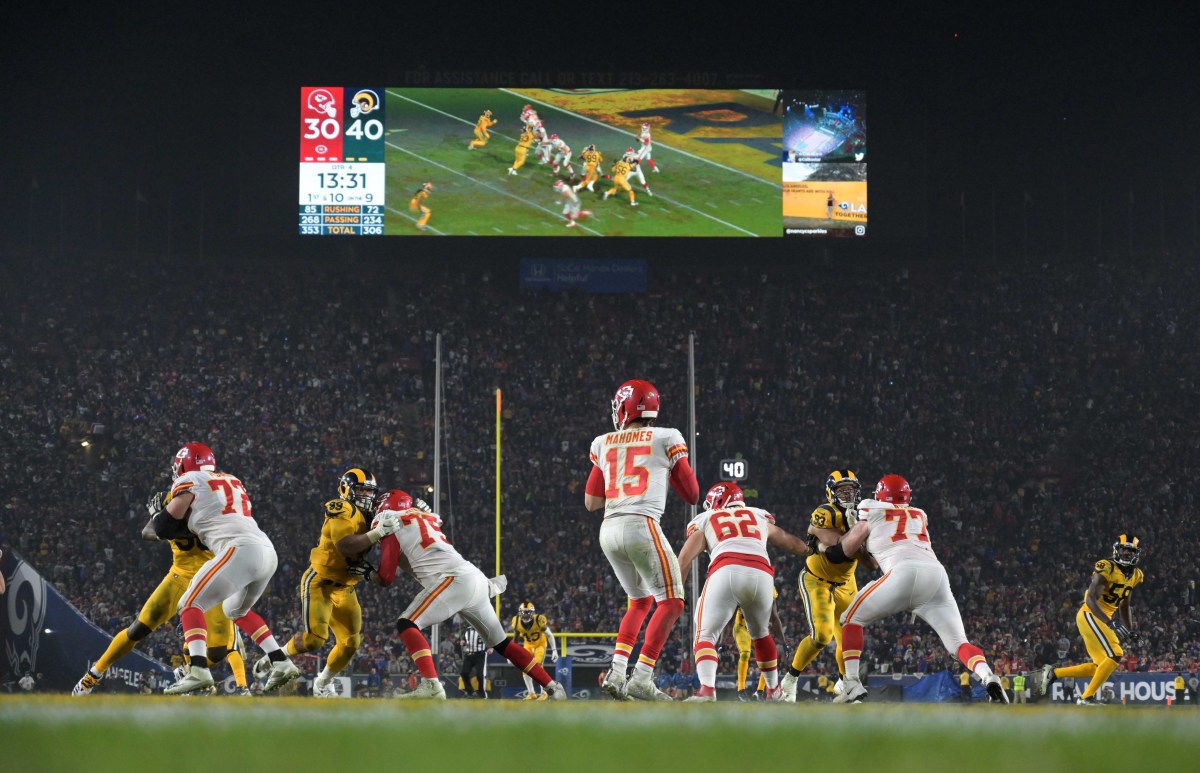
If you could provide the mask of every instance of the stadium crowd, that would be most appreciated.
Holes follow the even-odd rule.
[[[168,484],[171,454],[184,442],[202,439],[249,489],[258,521],[276,544],[280,569],[257,609],[283,640],[300,626],[299,581],[320,531],[322,509],[345,467],[365,466],[385,485],[424,495],[432,479],[435,338],[443,336],[445,387],[441,512],[450,541],[487,572],[495,568],[495,388],[503,389],[502,569],[511,580],[501,608],[506,624],[520,601],[532,600],[557,632],[616,632],[625,600],[598,546],[599,518],[582,508],[590,439],[610,429],[609,402],[616,385],[633,376],[655,382],[664,400],[660,423],[687,430],[688,334],[695,332],[697,440],[691,454],[703,489],[716,481],[718,460],[740,455],[749,462],[748,501],[773,512],[783,528],[802,534],[830,469],[851,467],[869,489],[882,473],[901,472],[913,484],[913,503],[929,511],[932,543],[948,571],[970,635],[1002,674],[1059,659],[1059,638],[1070,640],[1066,660],[1086,660],[1073,621],[1094,564],[1125,530],[1142,536],[1146,581],[1132,596],[1134,618],[1147,641],[1125,657],[1122,668],[1195,671],[1200,662],[1200,626],[1194,588],[1200,531],[1190,525],[1200,461],[1200,436],[1190,429],[1200,396],[1196,265],[1173,263],[1155,266],[1041,265],[966,270],[942,266],[876,267],[864,271],[651,267],[648,294],[604,295],[522,290],[492,269],[448,266],[416,276],[383,266],[261,266],[251,271],[197,265],[103,266],[49,272],[13,265],[4,268],[0,333],[0,546],[25,556],[90,619],[111,634],[129,624],[170,563],[168,547],[139,540],[147,494]],[[410,579],[397,590],[360,586],[366,638],[354,666],[384,692],[411,672],[392,625],[417,588]],[[867,662],[874,671],[920,672],[957,667],[927,626],[903,617],[867,628]],[[792,646],[807,633],[796,584],[801,558],[775,556],[779,611]],[[163,626],[139,649],[167,662],[180,646],[172,626]],[[663,659],[664,668],[689,668],[685,615]],[[672,496],[662,524],[679,549],[688,509]],[[440,672],[457,673],[452,630],[443,630]],[[835,668],[830,647],[811,668],[829,675]],[[727,638],[721,671],[732,672],[737,652]]]

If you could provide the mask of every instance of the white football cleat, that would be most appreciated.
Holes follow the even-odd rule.
[[[669,696],[658,689],[654,683],[652,675],[642,672],[636,672],[632,678],[628,681],[625,687],[625,695],[639,700],[650,701],[674,701]]]
[[[796,703],[797,677],[789,673],[783,676],[780,685],[782,691],[781,702],[788,703]]]
[[[516,176],[518,174],[516,170],[512,167],[508,168],[507,173],[510,175]]]
[[[196,666],[192,666],[182,678],[164,690],[164,694],[171,695],[185,695],[202,691],[209,693],[215,685],[209,669]]]
[[[685,699],[683,702],[699,703],[708,702],[717,702],[715,688],[702,685],[695,694]]]
[[[646,194],[652,197],[653,197],[653,193],[652,192],[649,188],[648,186],[644,186],[644,190]]]
[[[439,679],[435,678],[421,678],[416,689],[408,693],[396,696],[397,700],[414,699],[446,700],[446,693]]]
[[[299,677],[300,673],[299,669],[289,658],[282,661],[272,663],[263,692],[273,692]]]
[[[763,695],[763,702],[783,702],[784,694],[782,685],[781,684],[774,687],[767,687]]]
[[[622,701],[627,701],[632,699],[624,693],[627,683],[625,676],[610,668],[610,669],[601,685],[602,690],[615,700]]]
[[[573,221],[569,221],[565,224],[566,226],[567,227],[577,227],[577,222],[572,220]]]
[[[1010,702],[1006,692],[1003,688],[1000,678],[996,674],[992,674],[983,681],[983,683],[991,702],[1009,704]]]
[[[319,678],[313,681],[312,690],[312,696],[315,698],[337,698],[337,692],[332,683],[332,680],[322,682]]]
[[[834,698],[833,703],[861,703],[867,696],[868,692],[866,688],[859,679],[847,677],[843,682],[843,691]]]
[[[630,201],[630,206],[633,207],[639,206],[639,205],[636,201],[632,201],[631,203]]]
[[[549,696],[549,699],[557,701],[566,700],[568,696],[563,685],[556,680],[554,680],[542,690],[541,696]]]
[[[609,198],[609,192],[607,191],[602,194],[602,200],[605,201]]]

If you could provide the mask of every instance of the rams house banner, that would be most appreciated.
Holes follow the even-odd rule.
[[[0,561],[0,568],[7,585],[7,592],[0,599],[0,641],[2,645],[2,682],[15,681],[28,671],[36,677],[38,691],[69,691],[91,663],[90,658],[98,657],[107,647],[112,637],[93,624],[56,591],[33,567],[14,551],[6,551]],[[109,668],[103,683],[104,692],[137,692],[139,676],[154,673],[161,683],[171,679],[171,668],[134,650]]]

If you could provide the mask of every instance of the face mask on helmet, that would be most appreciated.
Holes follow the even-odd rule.
[[[828,476],[826,483],[827,501],[832,504],[836,502],[843,507],[855,506],[861,499],[861,486],[855,473],[850,470],[836,470]]]
[[[522,603],[519,609],[519,617],[525,622],[531,622],[535,613],[535,609],[533,603]]]
[[[375,478],[369,471],[359,468],[352,468],[343,474],[339,482],[338,493],[340,498],[351,502],[366,513],[373,513],[375,509],[375,499],[378,489]]]
[[[1112,557],[1114,562],[1122,566],[1130,567],[1134,566],[1138,563],[1140,556],[1140,541],[1138,537],[1129,535],[1120,535],[1118,541],[1113,544],[1113,552]]]

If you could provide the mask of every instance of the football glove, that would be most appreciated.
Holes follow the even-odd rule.
[[[858,511],[856,506],[852,506],[845,509],[845,520],[848,528],[854,525],[858,520]]]
[[[423,499],[419,498],[413,498],[413,505],[414,507],[427,513],[431,513],[433,512],[431,508]]]
[[[1140,639],[1140,635],[1131,629],[1127,627],[1122,623],[1117,622],[1113,624],[1113,630],[1122,644],[1136,644]]]
[[[373,581],[373,576],[377,574],[376,570],[369,562],[364,559],[358,559],[347,562],[347,573],[364,581]]]
[[[805,540],[809,551],[809,555],[815,554],[819,552],[819,541],[815,534],[808,534]]]
[[[399,528],[400,522],[397,516],[390,512],[382,516],[377,516],[372,523],[373,528],[367,532],[367,536],[372,544],[376,544],[385,537],[394,534]]]
[[[164,491],[157,491],[151,493],[147,500],[146,505],[149,514],[152,516],[163,509],[168,492]]]
[[[559,656],[556,651],[549,654],[549,659],[552,664],[556,664],[559,660]]]

